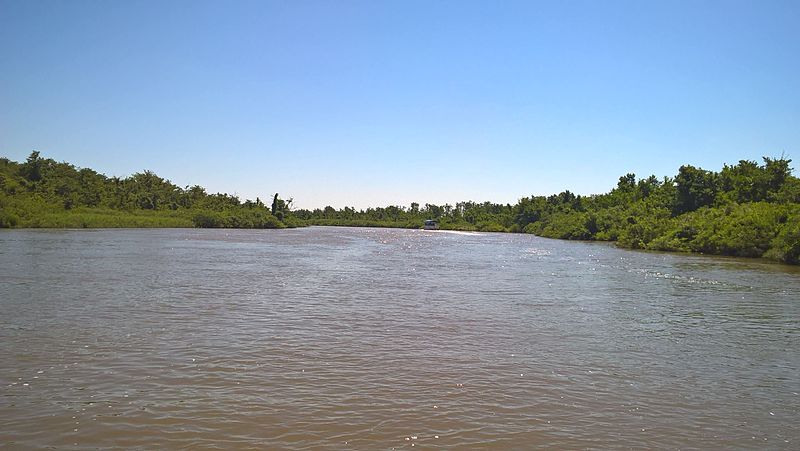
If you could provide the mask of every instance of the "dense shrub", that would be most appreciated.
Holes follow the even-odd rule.
[[[15,227],[19,222],[19,218],[13,214],[8,212],[0,211],[0,228],[6,228]]]
[[[788,263],[795,264],[800,264],[800,209],[794,209],[794,212],[788,216],[780,231],[771,243],[771,248],[767,254],[768,257]]]

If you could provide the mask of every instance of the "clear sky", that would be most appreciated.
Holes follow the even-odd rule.
[[[149,169],[181,186],[199,184],[211,191],[237,194],[242,198],[294,197],[297,207],[408,205],[412,202],[445,204],[463,200],[513,202],[523,196],[555,193],[568,189],[582,195],[609,191],[623,173],[674,175],[682,163],[717,170],[724,164],[785,153],[800,166],[800,1],[496,1],[58,1],[0,1],[0,155],[20,162],[34,149],[51,158],[119,177]]]

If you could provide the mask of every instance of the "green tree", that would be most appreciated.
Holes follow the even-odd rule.
[[[679,168],[679,172],[675,179],[677,191],[676,209],[675,213],[678,214],[694,211],[704,206],[712,205],[715,199],[717,190],[716,183],[716,177],[713,172],[704,170],[690,165],[684,165]]]
[[[40,152],[36,151],[33,151],[22,166],[22,174],[27,180],[35,182],[42,180],[42,171],[45,161],[40,156]]]

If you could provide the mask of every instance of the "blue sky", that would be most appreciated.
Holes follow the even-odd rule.
[[[0,155],[21,161],[34,149],[49,157],[121,177],[147,168],[180,185],[201,184],[211,191],[266,198],[277,191],[303,208],[454,203],[462,200],[514,202],[522,196],[556,193],[566,189],[583,195],[608,191],[623,173],[674,175],[683,163],[718,170],[723,164],[785,153],[800,163],[800,1],[520,1],[184,1],[0,1]]]

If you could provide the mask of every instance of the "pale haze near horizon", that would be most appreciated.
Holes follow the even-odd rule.
[[[455,203],[466,200],[512,203],[524,196],[553,194],[568,189],[580,195],[607,192],[622,174],[673,176],[682,163],[719,171],[723,164],[783,154],[800,162],[800,2],[673,1],[669,2],[352,2],[110,2],[0,1],[0,155],[21,162],[35,149],[44,156],[121,177],[147,169],[181,186],[200,184],[210,191],[264,199],[278,192],[301,208]]]

